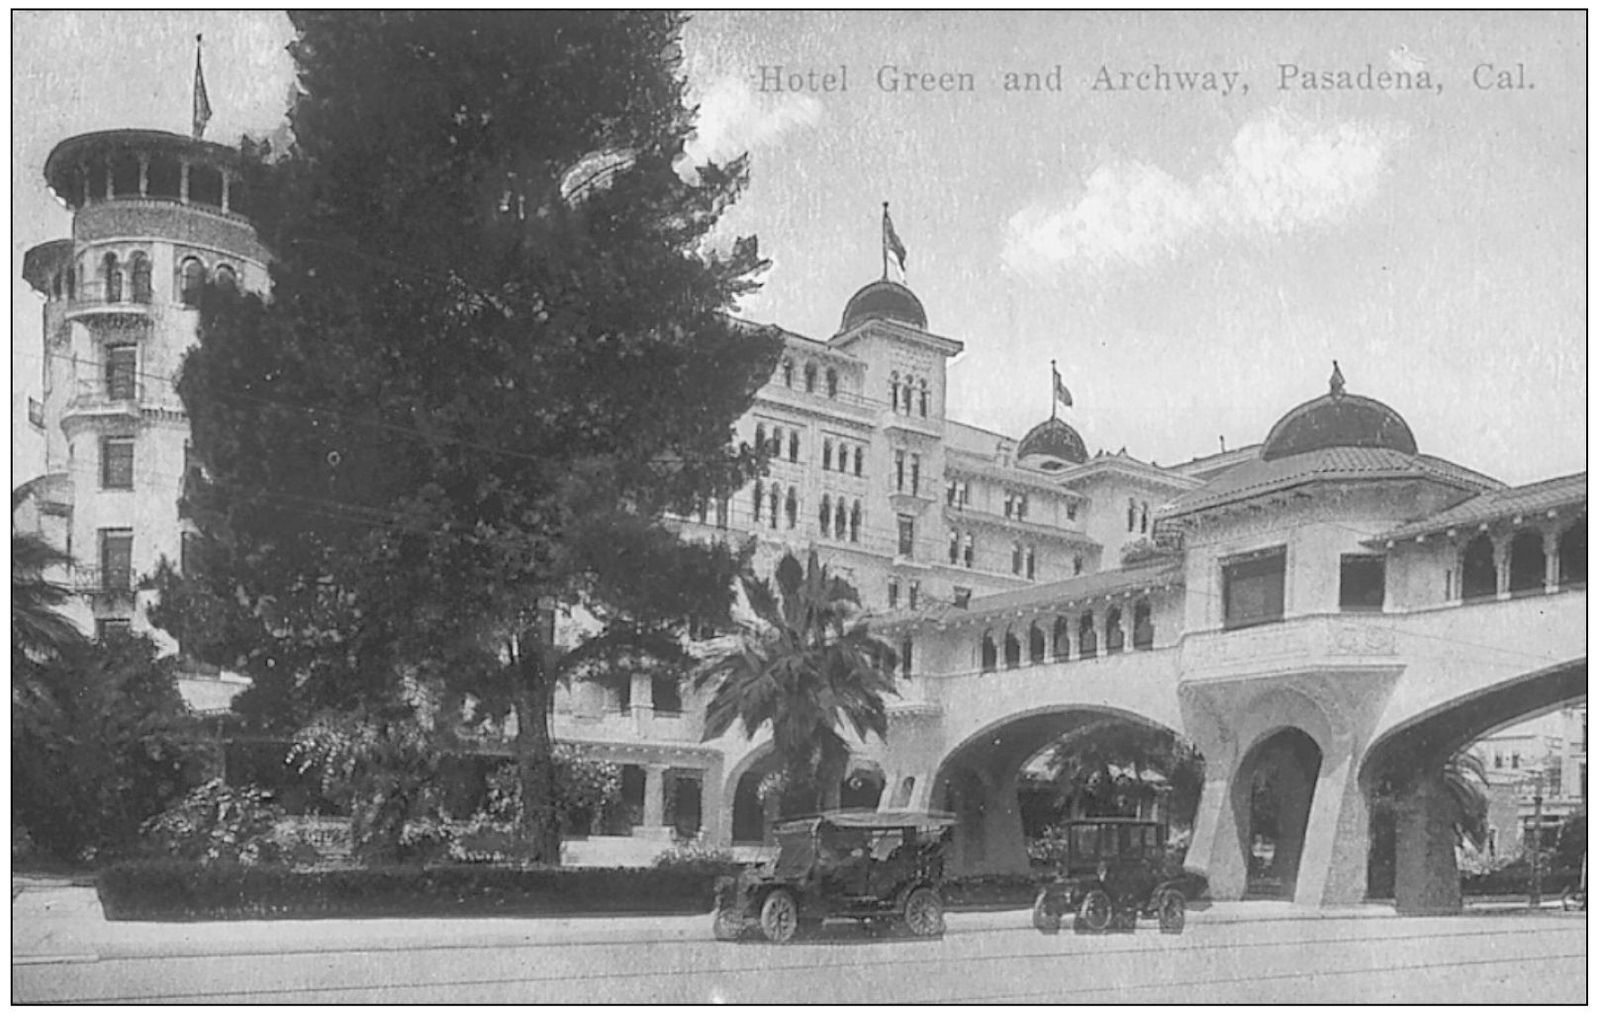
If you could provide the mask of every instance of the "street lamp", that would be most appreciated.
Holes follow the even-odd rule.
[[[1529,905],[1533,908],[1540,908],[1542,901],[1542,851],[1541,847],[1543,791],[1545,771],[1539,769],[1529,770],[1534,785],[1531,848],[1531,880]]]

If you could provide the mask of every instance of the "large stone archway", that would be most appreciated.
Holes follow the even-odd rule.
[[[1248,875],[1245,894],[1295,898],[1311,807],[1324,754],[1312,737],[1297,727],[1286,727],[1266,735],[1245,753],[1236,773],[1230,796],[1243,859]],[[1254,865],[1262,848],[1268,849],[1267,864]]]
[[[975,732],[944,755],[935,771],[930,806],[957,814],[951,870],[955,874],[998,873],[1024,873],[1030,868],[1019,801],[1019,776],[1024,764],[1061,736],[1089,724],[1113,720],[1178,734],[1165,725],[1138,714],[1091,704],[1045,707],[1000,719]]]
[[[1493,732],[1586,698],[1587,660],[1579,659],[1525,674],[1450,701],[1382,733],[1365,755],[1359,777],[1369,806],[1385,794],[1395,815],[1395,835],[1381,843],[1392,845],[1396,909],[1403,914],[1459,913],[1462,901],[1456,853],[1458,838],[1455,825],[1458,815],[1444,769],[1456,750]]]

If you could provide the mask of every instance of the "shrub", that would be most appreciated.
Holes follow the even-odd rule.
[[[593,913],[702,914],[712,907],[712,876],[690,872],[658,869],[510,868],[454,865],[436,867],[404,866],[297,871],[279,866],[208,865],[172,860],[119,863],[102,871],[96,885],[108,920],[425,916],[536,916]]]
[[[743,866],[730,851],[718,848],[698,840],[677,844],[658,855],[653,862],[653,869],[706,875],[712,877],[737,873]]]
[[[145,823],[141,831],[150,848],[180,859],[212,864],[220,863],[250,865],[260,863],[273,863],[283,858],[283,845],[276,835],[276,826],[283,817],[283,810],[271,802],[269,793],[252,786],[231,789],[220,779],[214,779],[190,792],[182,801]]]

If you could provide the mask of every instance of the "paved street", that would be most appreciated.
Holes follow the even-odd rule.
[[[91,889],[27,890],[13,902],[13,1002],[407,1002],[411,1003],[994,1002],[1579,1002],[1585,999],[1585,921],[1580,913],[1481,912],[1457,918],[1401,919],[1377,908],[1314,915],[1279,903],[1220,904],[1192,915],[1185,934],[1169,938],[1144,925],[1136,934],[1094,938],[1038,935],[1023,911],[949,915],[949,934],[941,941],[870,939],[848,925],[785,947],[712,941],[710,917],[547,920],[486,919],[110,924],[99,918]]]

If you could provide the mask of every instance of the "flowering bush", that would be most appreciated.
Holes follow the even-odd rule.
[[[731,874],[736,872],[742,867],[730,851],[716,847],[699,840],[682,842],[658,855],[653,862],[653,867],[658,869],[714,875]]]
[[[220,779],[215,779],[190,792],[182,801],[146,822],[141,830],[147,841],[156,851],[176,858],[207,863],[232,863],[248,865],[278,862],[284,858],[285,850],[276,833],[276,825],[283,816],[283,810],[272,802],[268,793],[253,786],[232,789]]]

